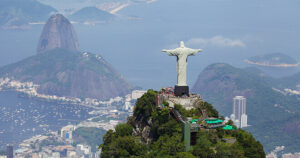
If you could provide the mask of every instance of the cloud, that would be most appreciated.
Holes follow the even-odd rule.
[[[186,40],[186,45],[193,46],[199,46],[204,47],[208,46],[221,47],[246,47],[246,45],[242,40],[238,39],[232,39],[221,36],[215,36],[211,38],[193,38],[187,41]]]

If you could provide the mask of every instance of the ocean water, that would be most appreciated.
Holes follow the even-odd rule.
[[[5,148],[6,144],[16,144],[35,135],[39,134],[43,134],[47,133],[51,131],[58,131],[62,127],[69,124],[75,124],[90,117],[88,113],[91,109],[82,106],[76,105],[63,104],[46,102],[31,98],[24,98],[21,94],[17,92],[7,91],[1,91],[0,94],[0,150]]]

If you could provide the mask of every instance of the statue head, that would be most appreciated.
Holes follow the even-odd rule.
[[[182,41],[180,41],[180,48],[184,48],[185,46],[184,47],[184,42]]]

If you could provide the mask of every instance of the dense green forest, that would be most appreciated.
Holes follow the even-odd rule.
[[[116,125],[115,131],[110,130],[104,135],[103,142],[99,147],[102,149],[101,157],[105,158],[108,157],[173,157],[184,158],[203,157],[207,158],[222,157],[237,157],[235,158],[249,157],[254,158],[265,157],[263,146],[249,133],[241,129],[233,130],[223,130],[222,128],[202,130],[197,133],[197,139],[195,144],[190,151],[185,151],[184,144],[182,140],[182,129],[181,124],[172,116],[169,107],[157,108],[156,103],[156,91],[150,90],[140,98],[137,101],[133,116],[129,117],[127,123]],[[200,105],[196,105],[196,109],[186,110],[180,105],[175,105],[175,109],[181,113],[183,117],[195,117],[201,115],[201,108],[205,108],[209,117],[219,117],[218,112],[208,103],[204,102]],[[133,131],[137,131],[136,126],[139,125],[139,129],[143,129],[150,125],[150,132],[151,142],[146,142],[138,136],[134,136]],[[227,124],[233,124],[230,120]],[[225,141],[227,140],[234,140],[231,142]]]

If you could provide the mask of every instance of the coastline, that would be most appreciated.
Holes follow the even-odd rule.
[[[95,99],[90,98],[86,98],[80,99],[82,98],[68,97],[64,97],[53,95],[51,95],[41,94],[37,92],[37,88],[40,86],[31,82],[23,82],[15,80],[8,78],[0,78],[0,91],[14,91],[24,94],[19,97],[24,97],[40,99],[41,100],[51,102],[58,102],[64,104],[73,104],[96,108],[100,105],[105,105],[120,101],[124,98],[120,97],[111,98],[110,100],[106,101],[102,101]]]
[[[283,68],[287,68],[298,67],[300,64],[300,62],[299,62],[295,64],[273,64],[265,63],[253,62],[247,59],[246,59],[243,61],[249,64],[261,66],[268,67]]]

